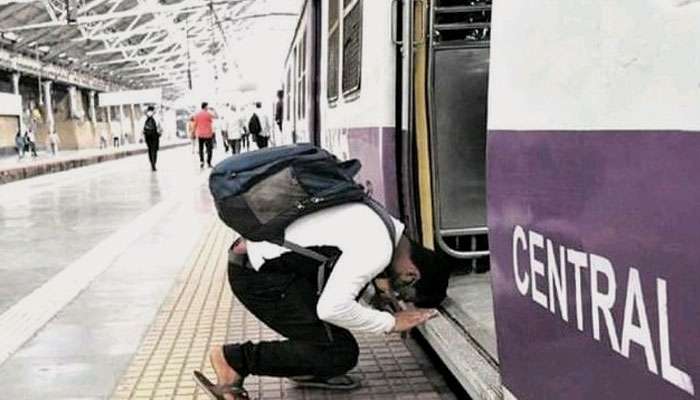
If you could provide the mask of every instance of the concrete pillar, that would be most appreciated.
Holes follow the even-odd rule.
[[[20,90],[19,85],[21,74],[18,72],[13,72],[12,77],[13,93],[16,95],[20,95]],[[20,132],[25,133],[25,125],[24,121],[25,117],[25,111],[23,105],[22,106],[21,114],[19,118],[19,128]]]
[[[45,109],[46,122],[48,129],[48,133],[54,132],[55,128],[54,115],[53,116],[52,98],[51,89],[53,81],[44,81],[43,84],[44,105]]]
[[[21,75],[18,71],[12,74],[13,93],[16,95],[20,95],[19,83]]]
[[[68,88],[69,98],[69,110],[70,118],[72,119],[76,119],[80,118],[79,113],[78,115],[77,98],[77,89],[75,86],[71,86]]]
[[[137,135],[136,125],[137,125],[135,110],[135,108],[133,104],[131,104],[130,107],[130,113],[131,127],[132,137],[134,138],[134,142],[138,142]]]
[[[123,105],[119,105],[120,126],[120,131],[122,139],[123,138],[125,133],[124,121],[125,117],[124,114],[124,110]]]
[[[109,137],[108,139],[109,143],[113,143],[113,130],[112,125],[111,108],[112,107],[108,106],[107,107],[103,107],[106,113],[106,117],[108,129],[108,133]]]
[[[96,108],[96,100],[95,102],[96,92],[92,89],[89,93],[89,114],[90,120],[94,123],[98,122],[97,121]]]

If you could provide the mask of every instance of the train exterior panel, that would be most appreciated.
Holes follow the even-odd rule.
[[[358,178],[373,196],[398,216],[395,127],[396,123],[396,48],[392,41],[391,29],[392,5],[391,1],[343,0],[317,0],[304,2],[298,26],[288,54],[282,81],[285,93],[283,133],[278,143],[315,142],[343,159],[358,158],[364,165]]]
[[[506,396],[521,399],[700,399],[700,314],[696,292],[700,284],[698,234],[700,223],[700,186],[696,175],[700,167],[700,94],[698,90],[700,6],[693,2],[638,0],[573,2],[524,2],[494,2],[491,51],[488,152],[488,218],[494,300],[501,378]]]
[[[316,56],[313,38],[315,24],[314,17],[315,8],[312,2],[307,1],[303,4],[293,41],[290,47],[284,67],[284,73],[282,79],[282,85],[284,92],[284,102],[283,129],[281,138],[277,140],[278,144],[288,144],[298,142],[313,142],[314,120],[313,116],[314,108],[313,94],[314,83],[313,78],[316,74],[314,61]]]
[[[358,158],[364,164],[358,178],[375,198],[386,205],[394,214],[398,216],[398,203],[396,182],[395,133],[395,48],[391,40],[391,2],[361,0],[337,2],[338,16],[334,18],[334,12],[329,12],[332,0],[322,1],[321,58],[320,115],[321,146],[330,150],[343,159]],[[359,39],[359,54],[353,54],[341,41],[339,46],[333,44],[332,40],[337,40],[335,35],[345,38],[352,38],[351,42]],[[356,72],[345,71],[349,68],[357,69],[361,76],[355,77]],[[359,34],[352,31],[357,28],[359,23]],[[329,82],[336,87],[329,90]],[[335,56],[329,57],[330,52],[336,52]],[[361,17],[352,17],[357,12]],[[355,81],[349,84],[351,76]]]

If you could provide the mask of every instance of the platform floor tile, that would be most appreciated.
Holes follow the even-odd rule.
[[[202,242],[187,262],[180,276],[162,306],[136,354],[112,395],[113,400],[140,399],[205,399],[209,398],[194,383],[191,374],[195,368],[210,376],[215,376],[206,358],[209,345],[250,340],[274,340],[280,336],[260,322],[233,297],[227,282],[226,269],[227,265],[226,250],[232,239],[232,233],[222,224],[214,223],[204,236]],[[351,392],[299,389],[285,379],[251,376],[246,379],[246,388],[254,399],[355,399],[442,400],[455,398],[422,352],[411,342],[405,342],[397,335],[387,336],[358,334],[357,338],[362,348],[358,365],[350,374],[362,379],[362,387]]]

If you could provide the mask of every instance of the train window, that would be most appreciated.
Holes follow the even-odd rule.
[[[362,26],[362,0],[344,0],[345,6],[343,24],[343,57],[342,84],[343,94],[346,95],[358,91],[361,83],[361,62],[362,44],[361,40]]]
[[[292,79],[293,85],[295,89],[293,99],[294,116],[295,122],[299,115],[299,94],[297,82],[298,70],[298,61],[299,49],[297,44],[294,49],[294,53],[293,60],[292,64],[294,69],[292,74],[293,78]]]
[[[492,0],[440,0],[434,10],[435,18],[434,43],[439,46],[459,45],[470,44],[487,43],[490,39],[491,12]]]
[[[291,100],[291,67],[287,69],[286,85],[286,89],[285,93],[286,97],[286,107],[285,105],[286,120],[289,121],[291,116],[290,106]]]
[[[307,34],[305,30],[301,36],[301,40],[298,46],[298,52],[297,83],[297,117],[303,120],[306,116],[306,64],[307,66],[306,57],[306,44]]]
[[[330,0],[329,4],[328,47],[327,82],[327,98],[329,103],[338,100],[338,91],[339,87],[338,82],[339,77],[340,45],[340,30],[339,7],[339,0]]]

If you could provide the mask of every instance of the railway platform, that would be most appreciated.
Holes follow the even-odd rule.
[[[67,170],[75,168],[118,159],[148,152],[144,143],[135,143],[116,147],[109,147],[100,149],[70,150],[62,150],[55,156],[50,155],[47,151],[38,151],[38,156],[35,158],[27,153],[20,161],[16,155],[0,157],[0,184],[6,183],[28,178]],[[173,139],[161,142],[161,150],[189,144],[189,139]]]
[[[132,157],[11,183],[0,186],[1,229],[0,248],[4,255],[0,270],[0,386],[5,399],[205,399],[190,376],[193,369],[200,369],[211,376],[206,353],[210,344],[274,338],[276,334],[258,321],[232,296],[226,278],[226,251],[234,234],[217,220],[206,185],[208,170],[202,170],[188,147],[162,151],[157,174],[147,170],[141,157]],[[298,389],[285,379],[249,377],[245,384],[254,399],[457,399],[429,359],[411,339],[404,341],[398,336],[358,335],[361,346],[360,362],[351,374],[362,379],[362,388],[349,392]]]

